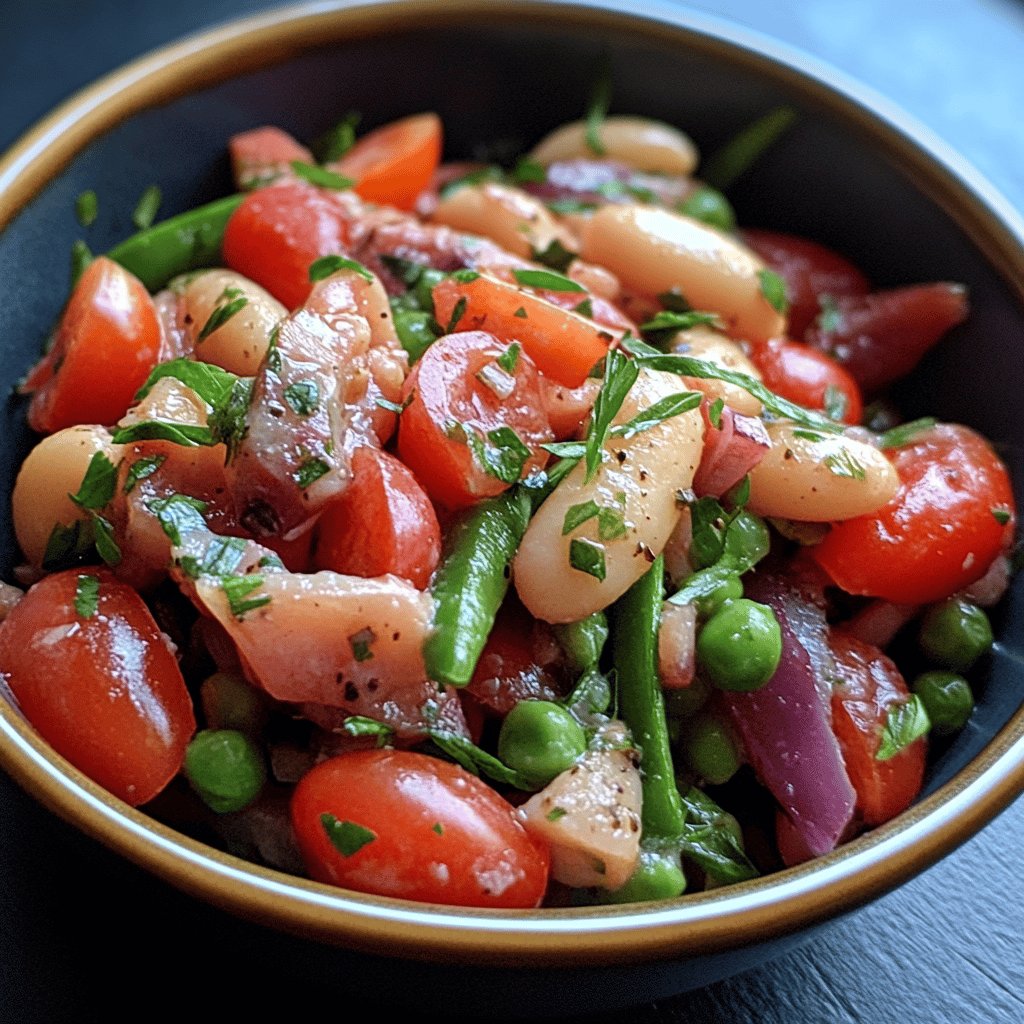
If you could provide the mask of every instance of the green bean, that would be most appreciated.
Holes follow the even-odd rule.
[[[529,521],[530,501],[523,489],[517,487],[495,498],[480,502],[450,531],[446,552],[435,575],[432,592],[435,605],[434,630],[424,646],[424,657],[429,677],[439,684],[465,686],[470,680],[509,584],[511,560],[519,546]]]
[[[628,590],[612,608],[612,638],[618,683],[619,712],[642,751],[643,835],[650,841],[677,841],[682,834],[684,820],[681,799],[676,787],[663,699],[657,672],[657,643],[663,592],[664,558],[659,556],[646,574]]]
[[[641,850],[638,864],[632,876],[621,888],[604,894],[604,902],[613,903],[645,902],[675,898],[686,890],[686,880],[680,865],[678,852],[657,847],[648,847]]]
[[[577,674],[590,668],[598,662],[608,636],[607,618],[603,612],[599,611],[582,620],[554,626],[555,636],[567,658],[570,670]]]
[[[177,275],[188,271],[216,265],[219,260],[224,233],[229,218],[242,201],[243,195],[233,195],[185,212],[137,233],[110,250],[108,256],[138,277],[150,291],[156,291]]]

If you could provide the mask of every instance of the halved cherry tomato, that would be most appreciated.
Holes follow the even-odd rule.
[[[375,750],[346,753],[315,766],[296,786],[291,805],[293,826],[309,873],[316,880],[378,895],[458,906],[529,908],[538,906],[546,892],[549,852],[529,835],[514,816],[513,808],[486,784],[457,765],[410,751]]]
[[[52,348],[32,370],[21,390],[33,393],[28,418],[33,429],[47,434],[77,424],[112,424],[122,417],[157,361],[160,344],[160,329],[154,303],[140,280],[106,257],[97,257],[85,270],[71,295],[58,326]]]
[[[926,740],[919,738],[888,760],[876,760],[889,710],[909,700],[910,692],[896,665],[877,648],[839,632],[831,632],[829,643],[835,660],[836,676],[831,705],[833,726],[851,782],[857,794],[857,811],[867,826],[881,825],[907,808],[920,791],[925,764]]]
[[[850,424],[858,424],[862,418],[863,404],[859,388],[853,377],[831,357],[807,345],[782,339],[773,339],[754,347],[751,358],[760,372],[767,387],[783,397],[812,409],[829,411],[832,404],[837,403],[842,410],[841,421]]]
[[[31,588],[0,627],[0,669],[25,716],[55,750],[96,782],[133,806],[145,803],[158,794],[181,768],[187,744],[196,729],[192,705],[176,660],[146,605],[133,589],[115,579],[107,569],[85,568],[48,576]]]
[[[291,161],[314,162],[310,151],[299,143],[288,133],[276,127],[266,126],[234,135],[228,145],[235,184],[240,189],[248,189],[267,183],[277,175],[291,173]]]
[[[424,113],[398,120],[374,130],[361,139],[342,157],[330,166],[339,173],[356,180],[354,191],[368,201],[411,211],[418,195],[429,185],[440,160],[442,145],[442,126],[440,118],[435,113]]]
[[[431,345],[405,382],[402,395],[410,401],[399,419],[398,449],[401,456],[434,501],[451,509],[463,508],[485,497],[497,495],[531,470],[542,467],[548,456],[539,446],[554,439],[542,402],[540,376],[526,351],[519,350],[509,372],[496,363],[511,348],[490,334],[478,331],[449,335]],[[496,464],[507,458],[506,469],[513,469],[522,458],[522,470],[514,475]],[[528,457],[514,453],[518,443],[529,449]]]
[[[909,374],[925,354],[952,328],[966,319],[968,312],[967,292],[963,285],[951,283],[935,283],[876,292],[862,297],[841,298],[837,300],[835,329],[826,331],[820,326],[813,326],[805,332],[804,339],[808,344],[835,357],[851,374],[866,393],[872,393]]]
[[[223,255],[227,266],[260,284],[290,310],[303,304],[310,291],[309,266],[323,255],[345,254],[348,238],[348,217],[334,193],[313,186],[301,179],[279,182],[257,190],[246,197],[228,221],[223,242]]]
[[[468,282],[461,282],[454,278],[445,279],[433,289],[435,317],[441,325],[450,324],[459,302],[466,300],[461,315],[451,330],[486,330],[506,342],[518,341],[544,375],[572,389],[583,384],[594,365],[605,356],[613,336],[610,332],[579,314],[559,307],[520,287],[484,275]]]
[[[799,337],[814,321],[821,311],[819,297],[827,295],[835,299],[846,296],[863,296],[870,290],[869,282],[858,268],[841,256],[822,245],[796,236],[769,231],[748,229],[741,232],[742,240],[784,279],[789,303],[789,331],[795,337]]]
[[[375,448],[364,447],[356,450],[352,458],[352,479],[339,498],[328,505],[318,523],[318,535],[314,560],[316,568],[365,577],[378,577],[389,573],[402,577],[421,589],[426,587],[440,557],[440,528],[432,505],[411,471],[395,458]]]
[[[901,481],[895,498],[876,513],[836,523],[822,542],[809,551],[838,586],[850,593],[884,598],[898,603],[917,604],[941,600],[982,576],[1013,535],[1015,506],[1007,469],[982,437],[961,425],[939,425],[914,437],[911,442],[889,454]],[[1010,517],[1006,523],[1000,522],[1006,512]]]

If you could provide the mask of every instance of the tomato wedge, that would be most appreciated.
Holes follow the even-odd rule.
[[[27,419],[34,430],[48,434],[77,424],[112,424],[122,417],[158,360],[161,334],[154,303],[142,283],[134,275],[102,255],[90,263],[73,290],[56,331],[53,346],[28,375],[22,390],[33,393]]]
[[[25,716],[57,752],[110,792],[134,806],[146,803],[160,792],[180,769],[195,723],[191,701],[175,658],[154,619],[138,594],[104,569],[87,568],[62,572],[43,579],[14,607],[0,629],[0,669]]]
[[[831,632],[829,642],[835,661],[837,681],[833,689],[832,706],[833,726],[851,782],[857,794],[857,811],[867,826],[880,825],[906,809],[921,790],[925,763],[926,741],[922,736],[886,761],[876,760],[889,710],[909,700],[910,693],[896,665],[876,647],[837,632]]]
[[[442,126],[440,118],[435,113],[424,113],[398,120],[372,131],[359,141],[342,157],[329,166],[340,174],[355,179],[354,191],[365,200],[411,211],[417,197],[430,183],[440,161],[442,146]]]
[[[223,254],[226,265],[260,284],[290,310],[301,306],[310,292],[309,266],[323,255],[345,253],[348,240],[348,216],[337,197],[329,191],[315,187],[300,179],[279,182],[257,190],[246,197],[228,221],[223,242]]]
[[[594,365],[605,356],[613,336],[608,330],[579,314],[559,307],[522,288],[482,274],[473,280],[461,282],[454,278],[445,279],[433,289],[435,316],[440,325],[450,324],[450,330],[485,330],[506,342],[517,341],[545,376],[569,388],[576,388],[583,384]],[[452,324],[457,309],[464,299],[461,315]]]
[[[863,413],[863,403],[859,387],[850,373],[831,357],[807,345],[782,339],[773,339],[754,347],[751,357],[760,372],[767,387],[783,397],[809,408],[832,413],[841,409],[840,421],[850,424],[859,424]]]
[[[539,373],[528,355],[488,334],[478,331],[448,335],[436,341],[424,354],[405,383],[403,394],[409,402],[399,420],[398,451],[433,500],[450,509],[463,508],[485,497],[497,495],[546,461],[547,455],[539,446],[554,439],[543,405]]]
[[[939,601],[981,577],[1012,538],[1015,520],[1015,504],[1007,470],[983,438],[965,426],[940,425],[919,434],[889,455],[901,480],[895,498],[876,513],[836,523],[823,541],[809,552],[837,585],[849,593],[883,598],[897,603],[918,604]]]
[[[432,505],[411,471],[395,458],[375,448],[365,447],[356,450],[352,459],[352,479],[340,497],[328,505],[319,521],[315,558],[315,567],[350,575],[374,577],[392,574],[402,577],[421,589],[426,587],[440,557],[440,528]]]

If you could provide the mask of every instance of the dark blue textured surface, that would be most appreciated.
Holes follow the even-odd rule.
[[[216,988],[212,1003],[241,1015],[288,1001],[304,1017],[379,1015],[364,978],[351,978],[352,1001],[338,999],[336,986],[302,980],[294,967],[276,973],[266,965],[259,933],[162,886],[54,820],[2,778],[0,808],[5,840],[1,845],[0,1020],[118,1019],[133,1009],[146,1014],[161,1006],[184,1014],[196,1006],[195,981],[208,978]],[[1024,955],[1019,940],[1024,892],[1014,881],[1024,833],[1024,808],[1019,803],[967,846],[901,890],[813,937],[805,947],[742,977],[632,1012],[626,1019],[640,1021],[786,1022],[973,1021],[1015,1022],[1024,1019]],[[831,61],[905,106],[968,156],[1019,205],[1024,205],[1024,136],[1019,130],[1024,24],[1019,6],[994,0],[939,5],[927,0],[810,0],[799,5],[723,0],[696,6],[743,21]],[[172,5],[134,1],[81,5],[64,0],[46,5],[7,3],[0,52],[0,147],[70,91],[154,45],[225,18],[267,6],[252,0],[180,0]],[[160,181],[192,179],[189,167],[153,169]],[[146,153],[132,151],[125,160],[145,161]]]

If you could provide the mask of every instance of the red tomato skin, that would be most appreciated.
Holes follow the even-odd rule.
[[[352,478],[342,495],[328,505],[318,523],[315,562],[316,568],[369,578],[390,573],[402,577],[420,589],[425,589],[440,557],[441,546],[440,527],[432,505],[411,471],[397,459],[375,448],[365,447],[356,450],[352,459]]]
[[[894,499],[878,512],[834,524],[822,543],[808,550],[836,585],[849,593],[883,598],[897,603],[920,604],[941,600],[981,577],[1012,538],[1015,525],[1015,504],[1007,470],[983,438],[964,425],[939,425],[913,439],[911,443],[888,454],[900,477],[900,487]],[[993,514],[993,509],[1009,511],[1010,521],[1003,526]]]
[[[531,359],[521,350],[515,369],[515,390],[504,400],[475,376],[481,368],[506,352],[509,347],[489,333],[474,331],[449,335],[438,340],[427,350],[405,382],[402,398],[410,401],[399,419],[398,450],[402,461],[411,469],[433,501],[451,510],[467,507],[484,498],[498,495],[511,486],[478,465],[468,444],[451,434],[451,424],[459,424],[483,434],[503,426],[511,428],[532,453],[524,464],[523,475],[543,466],[548,456],[539,446],[554,439],[543,405],[540,377]]]
[[[425,113],[401,119],[374,130],[361,139],[342,157],[331,166],[339,173],[356,180],[354,190],[363,200],[409,210],[414,207],[416,199],[429,185],[440,161],[443,135],[441,119],[435,113]]]
[[[23,389],[34,391],[27,419],[34,430],[47,434],[82,423],[112,424],[121,418],[133,402],[134,396],[158,361],[161,334],[154,303],[142,283],[118,264],[101,255],[87,267],[75,287],[60,320],[52,349],[30,372]]]
[[[835,631],[830,636],[830,646],[835,660],[837,680],[832,697],[833,726],[851,782],[857,794],[857,810],[865,825],[872,827],[882,824],[906,809],[920,792],[925,768],[926,741],[923,736],[886,761],[877,761],[876,757],[890,708],[909,700],[910,692],[896,665],[876,647]]]
[[[834,356],[853,376],[865,393],[874,393],[910,373],[925,354],[952,328],[966,319],[969,311],[966,288],[956,283],[934,283],[875,292],[861,297],[842,298],[837,301],[839,325],[835,331],[825,332],[813,325],[804,333],[804,341],[813,347]]]
[[[766,386],[781,396],[811,409],[826,410],[826,394],[829,387],[836,389],[845,400],[842,422],[853,425],[860,423],[863,413],[863,403],[860,389],[851,374],[831,357],[807,345],[782,339],[772,339],[753,348],[752,360],[761,373]]]
[[[290,310],[304,304],[312,286],[309,277],[309,266],[323,255],[346,253],[349,234],[347,214],[335,195],[301,180],[290,180],[273,184],[250,193],[231,216],[225,230],[223,254],[226,265],[261,285]]]
[[[741,232],[741,239],[784,279],[789,300],[789,330],[793,336],[800,336],[811,325],[820,313],[819,295],[828,295],[834,298],[866,295],[870,287],[868,280],[858,268],[841,256],[824,246],[796,236],[770,231],[748,229]]]
[[[314,767],[297,785],[291,803],[292,821],[310,876],[319,881],[377,895],[455,906],[530,909],[539,905],[547,887],[549,857],[547,849],[535,841],[515,818],[513,808],[485,783],[458,766],[414,752],[383,749],[342,754]],[[347,858],[333,846],[321,821],[325,813],[371,830],[376,837]]]
[[[15,607],[0,628],[0,670],[28,720],[53,748],[91,779],[134,807],[154,798],[179,771],[196,725],[191,701],[177,663],[150,612],[134,590],[118,581],[107,569],[83,568],[50,575],[35,585]],[[84,619],[74,607],[78,580],[84,574],[100,579],[96,613]]]

